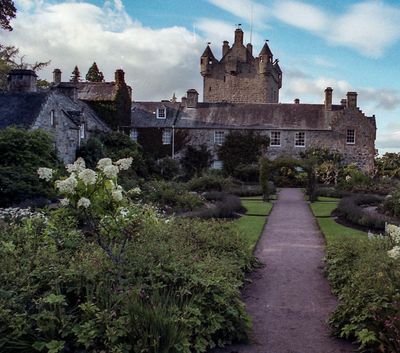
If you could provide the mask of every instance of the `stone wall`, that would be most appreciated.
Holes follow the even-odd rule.
[[[102,131],[108,131],[108,128],[103,124],[94,116],[92,111],[81,102],[75,102],[66,96],[55,91],[49,94],[48,98],[41,111],[32,128],[34,129],[39,128],[49,132],[53,137],[56,150],[59,157],[64,163],[70,163],[74,161],[76,157],[76,149],[95,132]],[[80,139],[80,126],[72,121],[66,114],[69,110],[77,112],[82,111],[82,121],[85,125],[85,139]],[[54,111],[54,125],[51,124],[51,111]]]

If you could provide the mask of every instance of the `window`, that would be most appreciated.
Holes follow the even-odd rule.
[[[79,134],[80,132],[80,137],[81,139],[85,139],[85,125],[83,122],[80,126],[80,130]]]
[[[295,135],[295,146],[300,147],[304,147],[305,145],[305,132],[296,132]]]
[[[355,130],[353,129],[348,129],[347,132],[346,139],[346,143],[349,144],[355,144]]]
[[[158,108],[157,111],[157,118],[160,119],[166,119],[166,108]]]
[[[276,131],[272,131],[271,133],[270,140],[270,146],[281,146],[281,133]]]
[[[218,145],[222,145],[224,143],[225,137],[225,132],[223,131],[215,131],[214,134],[214,143]]]
[[[55,125],[55,114],[54,110],[51,110],[50,115],[50,125],[54,127]]]
[[[138,138],[138,133],[137,129],[132,129],[131,132],[130,136],[133,141],[137,142]]]
[[[223,168],[223,164],[222,161],[218,160],[214,160],[212,164],[211,168],[217,170],[221,170]]]
[[[167,145],[171,144],[172,140],[172,136],[171,131],[163,131],[162,137],[162,141],[163,145]]]

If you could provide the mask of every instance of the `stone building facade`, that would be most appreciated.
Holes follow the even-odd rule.
[[[174,155],[174,137],[177,131],[186,131],[190,137],[188,143],[195,146],[205,144],[213,153],[215,167],[221,167],[217,152],[225,137],[233,130],[254,130],[270,137],[270,146],[267,151],[267,156],[273,159],[282,155],[296,157],[307,148],[320,147],[336,150],[343,155],[345,163],[356,163],[363,171],[371,171],[374,165],[376,130],[375,116],[368,117],[357,106],[357,92],[348,92],[346,98],[340,100],[340,104],[333,104],[333,89],[329,87],[321,95],[321,104],[302,104],[298,98],[291,104],[278,102],[282,73],[277,62],[273,62],[272,54],[266,42],[258,58],[253,58],[250,45],[243,46],[243,33],[240,28],[235,31],[235,43],[231,49],[225,41],[223,47],[223,57],[219,63],[212,54],[211,49],[207,47],[201,58],[201,73],[204,79],[204,93],[203,102],[199,102],[196,90],[190,89],[180,102],[134,102],[132,112],[132,137],[136,140],[142,129],[156,129],[162,131],[163,141],[167,144],[171,144],[171,155]],[[261,70],[260,65],[265,63],[266,54],[267,75]]]
[[[33,70],[12,70],[9,75],[8,91],[0,94],[0,128],[5,128],[9,126],[16,126],[31,129],[43,129],[52,135],[59,158],[65,163],[74,162],[77,148],[94,133],[111,131],[109,126],[99,118],[90,106],[83,101],[78,99],[78,92],[75,84],[68,82],[55,82],[49,90],[38,90],[36,83],[37,76]]]
[[[203,102],[210,102],[258,103],[277,103],[279,100],[279,90],[282,86],[282,73],[277,60],[273,61],[273,55],[266,41],[258,57],[253,57],[253,46],[249,43],[244,47],[243,40],[244,35],[241,28],[237,28],[235,32],[234,42],[231,48],[228,41],[223,41],[222,52],[222,58],[218,61],[212,52],[210,46],[207,46],[200,59],[201,73],[203,77]]]

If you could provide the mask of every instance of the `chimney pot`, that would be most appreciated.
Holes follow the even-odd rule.
[[[294,101],[295,104],[300,104],[300,99],[298,98],[297,97]]]
[[[14,69],[9,72],[7,80],[8,80],[8,91],[16,93],[31,93],[37,91],[37,76],[33,70],[19,69]]]
[[[230,49],[229,44],[229,42],[227,41],[223,41],[222,52],[222,56],[225,56],[229,50]]]
[[[198,92],[194,89],[189,89],[187,92],[187,107],[190,108],[195,108],[197,107],[198,99]]]
[[[125,74],[123,70],[121,69],[119,69],[115,71],[115,83],[119,86],[125,84]]]
[[[53,83],[56,85],[61,83],[62,79],[62,73],[60,69],[56,68],[55,70],[54,68],[53,75]]]
[[[241,28],[237,28],[235,31],[235,42],[233,43],[238,44],[244,45],[243,44],[243,39],[244,35],[242,30]]]
[[[347,99],[342,99],[341,102],[341,106],[342,106],[346,107],[347,105]]]
[[[251,43],[248,43],[246,47],[248,51],[252,56],[253,54],[253,47]]]
[[[333,89],[331,87],[327,87],[325,90],[325,109],[328,110],[332,110],[332,95]]]
[[[357,95],[359,95],[355,92],[348,92],[347,95],[347,107],[353,109],[357,108]]]

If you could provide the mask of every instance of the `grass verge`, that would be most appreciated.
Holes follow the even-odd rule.
[[[232,222],[234,228],[239,231],[242,236],[244,240],[248,245],[249,250],[252,252],[256,245],[261,234],[267,219],[267,217],[270,213],[273,205],[270,203],[263,202],[261,197],[256,198],[242,198],[242,204],[247,210],[245,215],[238,219]]]

